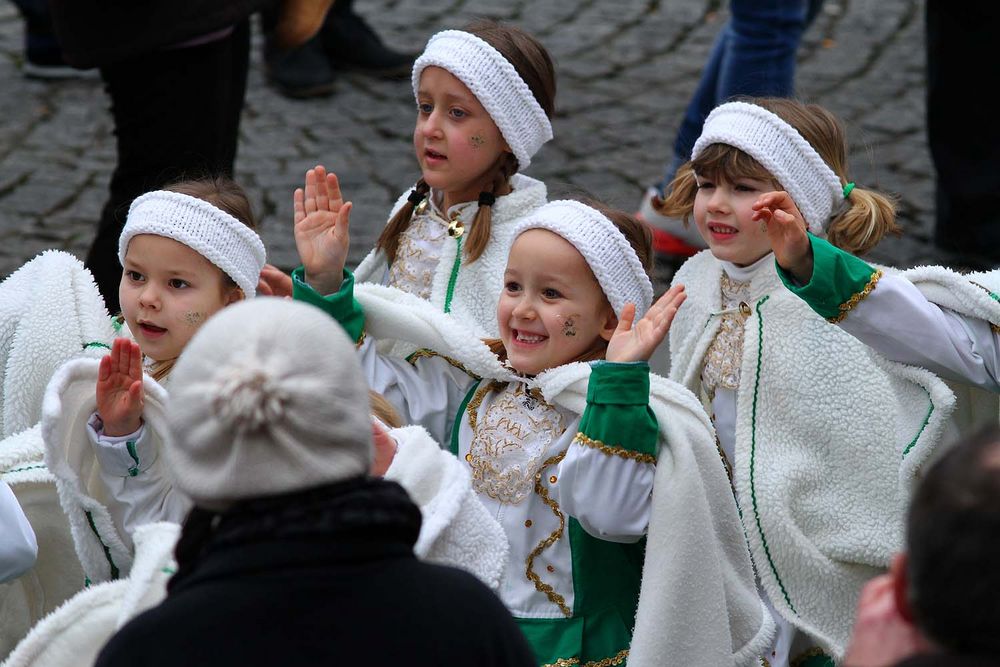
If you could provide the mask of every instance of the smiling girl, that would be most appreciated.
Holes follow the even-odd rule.
[[[172,366],[190,339],[210,316],[230,304],[255,295],[266,249],[255,231],[251,208],[243,189],[225,177],[184,181],[139,197],[132,203],[119,243],[119,259],[123,267],[119,294],[122,312],[117,320],[121,335],[109,345],[97,340],[89,346],[110,348],[97,365],[92,359],[72,360],[55,373],[47,389],[42,424],[47,464],[56,477],[60,500],[69,518],[77,551],[89,581],[102,581],[126,574],[131,561],[133,527],[157,520],[181,521],[191,502],[176,492],[158,461],[164,426],[147,409],[149,401],[162,408]]]
[[[461,30],[448,30],[435,34],[413,66],[412,83],[416,106],[413,147],[422,175],[413,188],[399,198],[375,247],[354,271],[356,280],[394,286],[432,302],[438,309],[456,314],[482,335],[496,336],[496,300],[503,283],[502,275],[512,231],[519,220],[546,202],[546,185],[520,173],[530,165],[533,155],[553,136],[550,119],[554,112],[555,74],[549,54],[535,38],[519,28],[482,19]],[[350,203],[344,203],[335,176],[319,166],[306,174],[307,185],[322,181],[330,194],[334,211],[350,211]]]
[[[762,592],[780,629],[776,640],[763,657],[770,665],[828,666],[844,652],[861,585],[888,565],[890,556],[902,547],[902,519],[911,482],[939,444],[956,397],[934,374],[883,360],[841,330],[832,327],[784,287],[776,271],[764,209],[778,191],[793,201],[810,232],[852,252],[864,253],[897,228],[891,199],[879,193],[858,187],[848,178],[846,137],[840,121],[826,109],[786,99],[761,99],[722,104],[708,116],[689,163],[682,167],[660,208],[666,216],[693,220],[710,248],[687,260],[673,279],[688,286],[688,299],[670,331],[670,377],[700,395],[716,426],[720,453],[730,472]]]
[[[512,550],[499,593],[534,648],[538,664],[661,665],[665,654],[685,665],[752,664],[767,638],[770,621],[755,592],[745,542],[707,419],[694,397],[680,386],[650,375],[647,361],[685,297],[678,285],[655,302],[647,272],[651,257],[649,230],[631,216],[571,201],[550,201],[514,227],[495,314],[498,339],[483,340],[461,320],[430,308],[412,294],[379,285],[357,286],[344,267],[348,250],[347,218],[332,211],[322,182],[296,195],[296,242],[304,265],[294,272],[295,297],[321,307],[339,320],[358,343],[369,384],[396,405],[405,422],[420,424],[468,465],[479,501],[502,526]],[[408,341],[421,349],[407,360],[377,353],[377,343],[385,338]],[[646,572],[667,585],[640,593],[643,556]],[[679,619],[674,609],[685,609],[691,616]],[[638,652],[630,659],[634,629]],[[661,468],[656,463],[663,455],[670,462]]]

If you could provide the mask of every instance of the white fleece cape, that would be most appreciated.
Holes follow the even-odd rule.
[[[125,623],[142,612],[156,605],[165,598],[167,582],[177,568],[173,552],[180,533],[180,525],[168,522],[157,522],[141,526],[134,531],[135,561],[128,577],[98,584],[82,590],[40,621],[17,646],[0,667],[87,667],[94,664],[99,653],[105,644]]]
[[[113,580],[115,569],[121,577],[128,576],[132,563],[132,539],[114,519],[108,508],[109,494],[99,475],[99,466],[86,430],[87,423],[96,408],[96,387],[99,365],[98,359],[76,359],[65,364],[55,373],[46,390],[41,425],[41,435],[45,449],[45,463],[56,479],[60,502],[68,518],[76,551],[86,576],[94,583]],[[166,433],[165,412],[167,393],[163,386],[144,373],[143,378],[144,397],[143,420],[158,449],[163,447],[162,434]]]
[[[717,452],[712,425],[697,399],[686,388],[666,379],[652,375],[650,405],[657,418],[661,435],[645,561],[635,628],[628,665],[641,667],[674,664],[709,667],[757,664],[757,658],[770,644],[774,629],[770,616],[758,595],[746,543],[726,473]],[[507,380],[515,377],[468,327],[416,297],[388,286],[357,285],[355,295],[366,311],[366,331],[377,338],[405,340],[451,358],[479,377]],[[529,383],[540,388],[547,400],[580,414],[585,408],[590,365],[576,362],[546,371]]]
[[[765,591],[779,612],[839,658],[845,650],[860,589],[867,580],[884,570],[892,554],[903,547],[903,520],[912,486],[940,445],[956,437],[951,420],[956,398],[947,385],[929,371],[886,361],[861,343],[814,313],[804,302],[783,287],[771,262],[754,275],[750,289],[751,316],[746,320],[737,408],[734,484],[754,562]],[[671,378],[699,393],[704,356],[719,328],[721,264],[706,250],[684,263],[672,282],[685,284],[688,296],[670,330]]]
[[[60,505],[54,479],[44,462],[44,450],[38,425],[44,390],[55,368],[74,356],[100,356],[104,351],[84,348],[88,342],[108,340],[113,333],[108,313],[92,277],[79,260],[65,252],[49,250],[33,258],[0,283],[0,438],[0,475],[10,485],[35,532],[39,548],[35,566],[21,577],[0,586],[0,658],[6,655],[35,622],[84,586],[84,576],[71,546],[70,527]]]
[[[547,202],[547,188],[541,181],[516,173],[511,179],[512,190],[509,194],[498,197],[492,208],[490,240],[482,256],[471,264],[462,264],[455,283],[450,311],[483,337],[497,336],[496,313],[499,296],[503,287],[503,276],[514,229],[521,218]],[[456,245],[449,237],[442,247],[439,263],[433,278],[430,301],[438,310],[443,311],[456,252]],[[388,267],[384,253],[373,249],[358,266],[354,273],[356,282],[382,283]],[[410,192],[405,192],[393,207],[389,220],[403,205]]]

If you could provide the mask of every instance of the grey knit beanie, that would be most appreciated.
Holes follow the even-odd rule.
[[[259,297],[226,307],[210,319],[190,341],[172,371],[167,419],[171,435],[162,452],[176,486],[200,505],[217,508],[239,500],[291,492],[364,474],[369,470],[372,454],[369,395],[355,348],[339,324],[315,307],[276,297]]]

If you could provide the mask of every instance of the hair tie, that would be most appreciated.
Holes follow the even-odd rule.
[[[415,188],[409,194],[407,198],[408,202],[409,202],[415,206],[421,203],[426,196],[422,194]]]
[[[843,186],[843,196],[845,199],[848,197],[855,187],[855,182],[849,182]]]
[[[479,206],[492,206],[496,200],[496,196],[491,192],[484,191],[479,193],[478,200]]]

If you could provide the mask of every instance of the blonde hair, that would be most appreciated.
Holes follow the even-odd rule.
[[[371,406],[371,413],[382,422],[391,428],[398,428],[404,425],[402,418],[394,406],[381,394],[373,390],[369,389],[369,399]]]
[[[553,116],[556,88],[554,67],[550,55],[538,40],[522,29],[487,19],[479,19],[462,29],[478,37],[499,51],[523,79],[550,120]],[[407,200],[386,225],[376,243],[376,248],[383,251],[390,265],[395,261],[399,238],[408,228],[415,209],[421,198],[429,194],[430,186],[421,177],[414,189],[416,201]],[[492,205],[480,205],[465,239],[464,250],[466,264],[474,262],[483,254],[490,240],[492,228]],[[510,179],[519,169],[518,159],[511,153],[504,151],[492,167],[493,175],[489,192],[496,198],[510,192]]]
[[[743,178],[771,181],[782,187],[767,170],[753,158],[738,148],[719,143],[708,146],[695,160],[682,165],[669,187],[669,192],[664,198],[652,201],[655,209],[665,216],[682,219],[686,223],[691,219],[697,190],[696,173],[733,182]],[[865,254],[888,234],[899,236],[902,230],[896,223],[895,196],[855,186],[845,199],[845,204],[833,216],[825,229],[830,243],[852,254]],[[843,186],[850,182],[847,162],[848,146],[843,125],[835,115],[821,106],[784,98],[747,98],[742,100],[770,111],[795,128],[809,143],[837,175]]]

